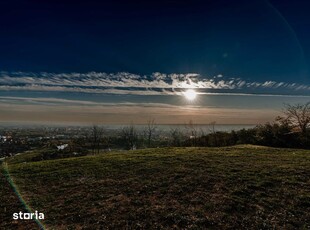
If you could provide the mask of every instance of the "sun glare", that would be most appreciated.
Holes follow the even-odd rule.
[[[191,89],[187,90],[187,91],[183,93],[186,98],[186,99],[191,101],[195,99],[197,95],[196,91],[192,90],[194,89]]]

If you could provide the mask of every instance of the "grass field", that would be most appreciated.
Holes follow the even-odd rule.
[[[31,208],[45,214],[44,226],[48,229],[124,229],[310,229],[310,150],[279,149],[255,146],[235,146],[222,148],[167,148],[105,153],[93,156],[40,161],[33,162],[33,159],[39,159],[35,153],[26,153],[7,160],[7,171],[2,163],[0,179],[0,200],[1,214],[0,229],[35,229],[37,223],[25,220],[12,221],[12,213],[23,211],[23,207],[6,179],[10,175],[22,197]]]

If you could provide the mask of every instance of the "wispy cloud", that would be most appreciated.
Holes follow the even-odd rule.
[[[155,73],[148,75],[140,75],[123,72],[119,73],[106,73],[100,72],[78,73],[60,73],[62,74],[50,73],[4,72],[0,72],[0,90],[17,90],[40,91],[78,92],[91,93],[118,94],[153,95],[167,95],[172,94],[177,95],[188,88],[196,88],[199,93],[204,94],[220,93],[225,94],[231,93],[248,94],[256,93],[261,94],[284,95],[288,94],[299,95],[310,95],[310,85],[291,83],[270,81],[260,82],[247,81],[240,78],[228,78],[222,75],[211,77],[207,77],[194,73],[180,74],[172,73],[174,74]]]
[[[4,103],[10,105],[10,106],[14,106],[14,104],[25,104],[32,105],[30,104],[38,105],[36,104],[47,105],[53,104],[56,105],[61,105],[78,106],[82,105],[87,106],[100,106],[104,107],[109,106],[109,107],[118,106],[126,106],[131,107],[136,106],[143,107],[166,108],[192,108],[192,109],[200,107],[201,106],[189,105],[185,106],[181,106],[165,103],[158,103],[154,102],[150,103],[144,103],[138,102],[140,103],[128,102],[120,102],[116,103],[110,102],[99,102],[84,100],[74,100],[58,98],[45,98],[23,97],[17,97],[1,96],[0,99],[0,103]]]

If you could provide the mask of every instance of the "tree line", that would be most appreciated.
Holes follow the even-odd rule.
[[[123,127],[116,136],[112,137],[108,134],[104,132],[104,128],[100,128],[97,126],[93,126],[90,132],[89,138],[91,147],[93,153],[97,153],[102,149],[108,149],[114,147],[128,149],[160,147],[175,146],[173,147],[205,146],[216,147],[240,144],[251,144],[277,147],[300,148],[310,148],[310,137],[309,133],[310,119],[310,103],[291,105],[287,104],[284,106],[282,116],[276,117],[274,121],[259,125],[250,129],[243,129],[236,131],[226,132],[216,131],[216,122],[209,123],[209,130],[202,129],[200,125],[196,125],[193,121],[190,121],[182,127],[172,127],[164,136],[158,127],[154,119],[148,120],[143,130],[138,130],[136,126],[132,124]]]

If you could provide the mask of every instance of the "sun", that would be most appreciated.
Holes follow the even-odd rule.
[[[194,100],[195,99],[197,95],[196,91],[192,89],[189,89],[183,93],[186,99],[190,101]]]

